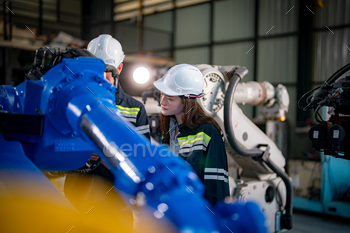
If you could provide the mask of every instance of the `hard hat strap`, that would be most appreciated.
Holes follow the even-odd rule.
[[[200,98],[204,96],[204,94],[202,93],[198,95],[191,95],[193,94],[187,95],[185,95],[185,97],[190,98]]]

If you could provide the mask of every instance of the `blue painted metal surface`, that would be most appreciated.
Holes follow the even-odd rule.
[[[323,211],[323,206],[321,202],[316,200],[310,200],[306,198],[300,197],[294,197],[293,200],[293,206],[296,210],[297,209],[303,210],[316,212],[318,213],[322,213]]]
[[[321,159],[322,164],[321,191],[321,200],[323,207],[324,213],[350,218],[350,202],[343,202],[338,199],[342,198],[345,193],[350,187],[350,161],[325,155],[322,154]]]
[[[177,228],[179,232],[267,232],[263,215],[256,204],[252,203],[243,204],[222,202],[213,207],[203,196],[204,187],[191,167],[165,147],[151,145],[150,141],[136,132],[134,127],[120,116],[114,103],[114,95],[115,89],[104,79],[103,75],[105,64],[99,59],[79,57],[75,59],[65,59],[46,73],[40,81],[27,81],[16,87],[0,86],[0,104],[2,109],[11,112],[30,114],[44,114],[43,132],[42,136],[15,135],[5,134],[16,142],[17,147],[9,147],[6,153],[0,152],[0,169],[4,169],[10,160],[9,154],[22,155],[16,168],[31,170],[43,179],[40,169],[46,171],[60,171],[77,169],[86,163],[92,152],[97,152],[116,176],[115,185],[116,191],[121,192],[126,201],[140,193],[145,193],[147,208],[153,210],[153,217],[159,219],[169,219]],[[9,146],[8,142],[0,137],[0,148]]]
[[[319,201],[315,200],[310,200],[306,198],[298,197],[294,197],[293,207],[297,209],[340,216],[343,217],[350,218],[350,203],[344,201],[338,200],[344,198],[343,194],[344,195],[349,188],[350,180],[350,161],[325,155],[321,152],[321,197]]]
[[[343,198],[341,197],[350,187],[350,161],[347,160],[326,155],[321,151],[321,187],[320,200],[310,200],[306,198],[298,197],[294,197],[293,208],[320,213],[335,215],[343,217],[350,218],[350,203],[348,202],[337,201],[336,199]],[[327,110],[324,106],[321,112],[323,120],[325,119]]]

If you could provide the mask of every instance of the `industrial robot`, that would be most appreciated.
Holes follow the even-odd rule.
[[[288,178],[282,170],[284,163],[275,145],[263,135],[257,145],[252,142],[253,126],[242,121],[237,125],[236,121],[225,120],[225,128],[240,128],[241,124],[248,128],[248,140],[236,139],[241,137],[237,131],[228,131],[227,137],[233,148],[242,158],[238,163],[255,171],[240,176],[249,178],[253,181],[242,179],[242,183],[237,186],[234,196],[243,202],[230,198],[213,206],[203,197],[204,187],[191,166],[164,146],[152,144],[147,138],[138,134],[133,125],[124,120],[115,105],[114,98],[115,87],[111,86],[104,78],[105,65],[103,61],[94,57],[86,51],[74,50],[68,53],[48,47],[34,64],[43,68],[30,73],[27,80],[15,87],[7,85],[0,86],[0,174],[1,228],[3,232],[123,232],[123,225],[119,229],[109,228],[106,222],[115,220],[116,216],[112,212],[93,206],[86,206],[86,213],[81,214],[47,178],[42,172],[75,170],[83,166],[93,153],[97,153],[115,176],[114,185],[105,193],[118,192],[126,203],[132,208],[137,209],[141,232],[180,232],[185,233],[252,232],[265,233],[276,221],[267,222],[263,212],[270,213],[269,205],[273,206],[275,213],[280,215],[278,219],[278,229],[291,228],[291,216]],[[226,107],[229,118],[239,117],[247,121],[242,114],[237,116],[239,108],[232,101],[234,90],[238,82],[246,74],[246,69],[237,67],[232,75],[229,87],[226,93],[225,102],[234,104]],[[256,199],[248,200],[250,190],[271,190],[264,193],[255,194]],[[267,192],[266,204],[262,207],[257,198],[263,199]],[[87,216],[96,216],[87,222]]]
[[[299,209],[332,215],[348,218],[350,218],[350,134],[350,107],[350,63],[341,68],[330,77],[322,84],[309,91],[302,96],[298,103],[299,108],[305,111],[311,108],[314,112],[314,118],[317,123],[310,128],[308,136],[312,143],[312,147],[321,154],[321,173],[322,171],[321,181],[320,200],[312,200],[300,198],[295,198],[295,207]]]

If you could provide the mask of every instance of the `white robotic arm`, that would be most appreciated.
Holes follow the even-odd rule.
[[[237,83],[233,97],[233,101],[225,105],[225,111],[230,111],[230,117],[229,121],[232,121],[232,129],[225,127],[225,131],[232,130],[233,132],[238,143],[248,150],[255,149],[260,145],[270,145],[271,160],[282,170],[285,164],[285,160],[281,152],[274,142],[247,117],[238,106],[238,104],[260,105],[265,104],[271,107],[277,103],[275,96],[278,91],[268,82],[248,82],[246,83]],[[227,67],[213,66],[201,64],[196,66],[203,74],[205,82],[204,93],[204,97],[198,100],[207,114],[213,117],[222,125],[224,121],[224,113],[223,109],[227,88],[229,83],[226,83],[228,76],[226,70],[233,72],[241,72],[242,79],[249,71],[244,67],[234,66]],[[264,164],[248,158],[240,156],[235,156],[235,160],[243,169],[243,176],[257,178],[261,180],[267,179],[273,172]],[[276,110],[272,110],[270,116]],[[278,112],[282,112],[284,117],[284,110]],[[287,102],[289,103],[289,97]],[[279,114],[273,114],[277,116]]]
[[[285,113],[288,109],[289,99],[285,86],[280,85],[275,89],[270,83],[266,82],[258,83],[259,82],[238,83],[249,72],[245,67],[233,66],[228,67],[204,65],[203,64],[196,67],[201,70],[205,81],[204,96],[199,102],[205,110],[207,114],[215,118],[218,123],[225,128],[226,138],[226,147],[230,164],[233,161],[239,165],[242,170],[240,180],[235,180],[233,193],[231,194],[241,201],[253,200],[259,203],[262,209],[266,214],[270,222],[270,231],[276,232],[284,228],[289,230],[292,226],[292,189],[288,175],[284,173],[285,159],[280,150],[273,141],[250,120],[236,104],[264,105],[263,113],[266,119],[285,119]]]

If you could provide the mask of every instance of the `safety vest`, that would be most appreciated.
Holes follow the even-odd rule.
[[[228,170],[228,164],[223,134],[222,136],[215,126],[211,124],[204,124],[194,129],[190,129],[182,125],[178,125],[179,130],[179,134],[175,136],[175,130],[176,126],[170,129],[170,148],[176,148],[174,152],[179,154],[184,159],[193,167],[199,177],[206,186],[205,197],[213,204],[223,199],[229,195]],[[171,139],[173,135],[177,141],[178,146],[171,144],[174,143]],[[174,125],[173,121],[172,125]]]
[[[132,123],[135,127],[137,131],[141,134],[145,135],[149,140],[150,138],[149,120],[143,104],[125,93],[121,87],[119,83],[118,84],[117,90],[115,94],[116,100],[116,106],[121,115],[128,121]]]

